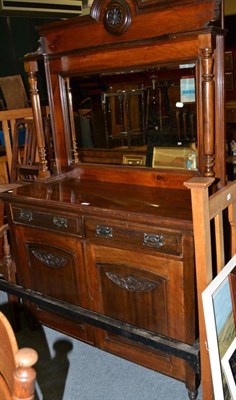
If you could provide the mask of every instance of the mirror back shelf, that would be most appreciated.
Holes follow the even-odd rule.
[[[17,188],[12,194],[6,193],[1,196],[7,201],[12,238],[17,241],[13,247],[20,278],[25,285],[49,296],[80,306],[112,319],[116,324],[125,323],[168,341],[168,346],[151,349],[148,343],[138,343],[125,333],[123,337],[109,329],[75,322],[69,315],[57,316],[53,311],[47,314],[38,307],[35,311],[40,321],[107,351],[175,378],[185,383],[192,400],[197,398],[200,374],[198,337],[199,333],[191,195],[183,183],[194,175],[216,177],[220,186],[225,184],[224,89],[224,30],[222,26],[222,0],[94,0],[90,14],[38,27],[41,38],[41,54],[29,55],[25,60],[35,106],[34,114],[37,129],[41,174],[46,180]],[[45,161],[45,144],[36,84],[37,57],[43,57],[46,73],[55,164],[53,174],[49,179]],[[213,400],[209,362],[206,357],[201,365],[203,400]],[[45,253],[54,264],[50,271],[44,265]],[[186,359],[175,349],[187,345]],[[205,354],[205,341],[200,338],[201,356]],[[31,250],[35,248],[40,255],[39,260]],[[63,261],[62,267],[58,269],[58,259]],[[191,353],[195,362],[189,362]]]
[[[57,173],[61,173],[64,167],[86,162],[102,164],[126,164],[135,167],[144,166],[163,169],[167,173],[172,168],[178,170],[189,170],[204,176],[216,176],[222,186],[225,182],[224,87],[223,60],[224,46],[224,30],[221,25],[221,9],[222,5],[220,0],[201,1],[197,0],[165,1],[108,0],[100,1],[95,0],[89,15],[52,23],[38,28],[40,34],[46,74],[53,135],[56,169]],[[25,61],[29,73],[33,55]]]

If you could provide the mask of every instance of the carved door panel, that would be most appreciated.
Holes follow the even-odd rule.
[[[86,259],[91,298],[91,305],[94,310],[144,329],[185,342],[189,340],[188,336],[192,328],[188,324],[187,298],[184,294],[183,287],[185,278],[183,271],[184,264],[181,258],[162,255],[147,254],[98,245],[87,244]],[[185,365],[183,361],[161,351],[152,349],[148,352],[141,344],[132,342],[130,340],[106,331],[99,330],[96,336],[98,346],[109,351],[122,356],[130,360],[163,372],[182,379],[185,373]]]
[[[185,324],[186,310],[186,300],[183,289],[184,280],[183,263],[180,259],[162,256],[143,254],[140,252],[135,252],[95,245],[87,245],[87,270],[90,277],[89,281],[92,305],[93,310],[104,313],[104,314],[160,334],[169,336],[179,340],[186,340],[186,328]]]
[[[84,270],[82,247],[80,240],[70,236],[29,227],[15,226],[15,236],[17,239],[17,253],[15,258],[17,263],[17,271],[19,284],[55,298],[84,307],[88,307],[88,300]],[[51,326],[72,334],[87,341],[87,328],[85,324],[75,323],[66,318],[51,314],[31,305],[32,310],[39,320]]]

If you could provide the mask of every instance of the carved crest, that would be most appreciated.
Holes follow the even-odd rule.
[[[131,14],[130,9],[128,5],[125,1],[121,0],[114,0],[110,2],[105,10],[104,17],[104,23],[105,29],[109,32],[113,34],[120,34],[127,30],[127,29],[131,22]]]

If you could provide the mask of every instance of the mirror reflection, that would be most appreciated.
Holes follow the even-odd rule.
[[[99,74],[90,76],[70,77],[70,84],[76,137],[79,150],[79,157],[82,162],[91,162],[136,165],[154,167],[189,169],[197,169],[197,142],[195,83],[195,64],[184,64],[182,65],[108,74]]]

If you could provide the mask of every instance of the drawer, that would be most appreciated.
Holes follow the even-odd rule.
[[[137,225],[136,228],[133,224],[132,227],[124,226],[114,223],[107,223],[102,221],[87,218],[85,221],[85,238],[97,242],[101,242],[104,244],[115,246],[116,244],[123,247],[127,247],[127,243],[133,246],[138,246],[144,248],[171,254],[180,255],[182,252],[182,233],[171,231],[156,227],[148,227]]]
[[[60,213],[51,214],[43,211],[33,210],[30,208],[22,207],[18,207],[12,206],[12,216],[13,222],[34,227],[37,227],[50,230],[57,231],[74,235],[81,236],[81,219],[71,216],[64,215]]]

